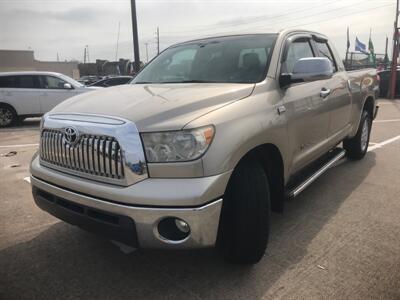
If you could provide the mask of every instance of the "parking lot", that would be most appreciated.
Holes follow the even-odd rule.
[[[221,260],[213,250],[169,252],[132,250],[115,244],[60,221],[37,208],[34,204],[28,182],[30,158],[38,148],[39,132],[39,119],[27,119],[21,126],[0,130],[0,299],[52,299],[56,298],[139,299],[171,298],[176,299],[278,299],[309,299],[313,298],[348,299],[400,299],[400,101],[379,100],[380,109],[372,131],[370,148],[365,159],[357,162],[343,161],[331,169],[298,197],[287,202],[284,214],[273,214],[272,233],[267,253],[260,263],[252,267],[231,265]]]

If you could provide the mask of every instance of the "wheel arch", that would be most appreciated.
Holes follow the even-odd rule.
[[[258,161],[262,166],[266,174],[269,181],[270,186],[271,198],[271,210],[275,212],[283,212],[284,206],[284,163],[283,158],[281,152],[277,146],[271,143],[266,143],[257,146],[248,151],[239,161],[236,166],[241,162],[245,160],[250,159]]]
[[[364,102],[363,109],[364,110],[366,110],[370,116],[371,120],[373,118],[374,114],[375,100],[373,96],[369,95],[370,96],[367,96]],[[362,112],[361,113],[362,115]],[[361,120],[361,117],[360,118]]]
[[[0,101],[0,106],[6,106],[12,109],[16,115],[17,117],[18,115],[17,110],[10,104],[6,102]]]

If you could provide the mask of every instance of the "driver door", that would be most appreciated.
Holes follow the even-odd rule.
[[[318,158],[328,150],[327,138],[328,134],[330,116],[329,107],[321,96],[321,92],[324,88],[322,81],[314,81],[310,82],[293,83],[283,90],[283,100],[288,120],[288,125],[289,141],[292,157],[292,173],[296,172]],[[281,73],[292,73],[294,65],[299,59],[309,57],[315,57],[317,53],[313,47],[311,40],[311,36],[293,36],[288,39],[282,60]]]

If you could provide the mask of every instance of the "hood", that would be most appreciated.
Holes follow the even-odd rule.
[[[50,113],[85,113],[105,115],[120,117],[131,121],[135,123],[139,131],[180,130],[189,122],[211,111],[219,108],[234,101],[247,97],[252,93],[255,84],[217,83],[187,83],[185,84],[138,84],[117,86],[82,94],[71,98],[63,102],[54,108]]]

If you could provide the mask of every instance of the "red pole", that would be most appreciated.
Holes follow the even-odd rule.
[[[396,12],[394,26],[393,47],[392,59],[391,70],[391,74],[390,78],[389,87],[388,98],[393,99],[395,98],[396,94],[397,64],[399,42],[398,22],[399,10],[399,0],[396,0]]]

